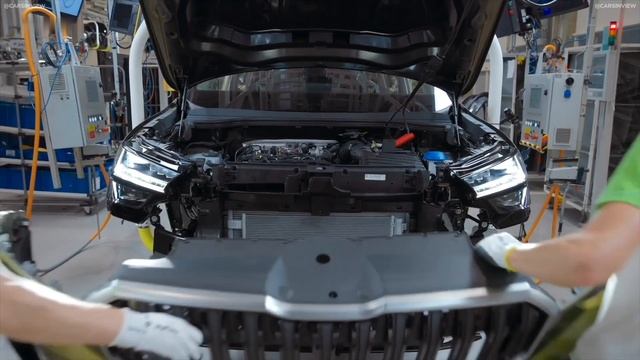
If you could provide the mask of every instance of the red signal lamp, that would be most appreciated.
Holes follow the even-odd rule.
[[[611,21],[609,25],[609,30],[608,45],[611,46],[615,45],[618,34],[618,22],[616,21]]]

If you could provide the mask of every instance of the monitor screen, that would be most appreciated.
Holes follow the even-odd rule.
[[[138,1],[126,0],[116,0],[114,2],[109,23],[109,30],[112,31],[130,35],[133,35],[135,28],[135,24],[139,5]]]
[[[541,98],[542,94],[542,88],[531,88],[531,93],[529,99],[529,104],[530,108],[539,109],[540,109]]]
[[[61,14],[77,17],[79,14],[85,0],[68,0],[60,1],[58,0],[57,6]],[[53,11],[51,0],[36,0],[31,3],[43,5],[46,8]]]

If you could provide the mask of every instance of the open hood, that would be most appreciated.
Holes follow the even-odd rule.
[[[170,85],[179,90],[209,79],[234,73],[257,70],[308,67],[324,67],[353,69],[387,73],[425,81],[430,84],[458,94],[468,91],[475,82],[486,56],[505,1],[469,0],[282,0],[275,1],[253,0],[230,0],[208,1],[184,0],[141,0],[141,6],[163,74]]]

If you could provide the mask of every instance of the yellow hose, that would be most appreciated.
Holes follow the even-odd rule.
[[[110,177],[103,162],[99,164],[99,166],[100,170],[105,180],[105,182],[108,186],[110,183]]]
[[[56,16],[52,12],[41,7],[30,7],[24,11],[21,18],[27,56],[30,71],[34,80],[35,122],[34,149],[40,149],[41,116],[42,108],[42,104],[41,85],[37,61],[33,59],[33,49],[31,41],[31,30],[29,22],[29,16],[33,13],[40,13],[46,15],[49,19],[52,30],[56,22]],[[26,215],[28,219],[32,219],[32,213],[33,209],[35,188],[38,165],[38,154],[35,150],[32,162],[31,173],[27,200]]]
[[[138,225],[138,233],[141,241],[145,247],[149,252],[153,253],[153,246],[154,242],[153,235],[150,228],[148,224],[144,224],[142,225]]]
[[[561,188],[557,185],[553,185],[552,190],[554,191],[553,214],[551,233],[551,238],[553,239],[557,237],[558,235],[559,213],[559,209],[561,201]]]
[[[102,223],[90,239],[90,241],[92,241],[100,237],[102,232],[110,222],[112,216],[110,212],[109,212],[105,218]]]
[[[544,202],[535,220],[529,231],[523,240],[524,243],[528,243],[535,233],[542,220],[547,209],[552,200],[553,195],[554,191],[552,187]]]

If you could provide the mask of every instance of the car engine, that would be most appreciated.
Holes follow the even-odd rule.
[[[324,161],[330,162],[332,157],[332,149],[337,145],[337,141],[329,140],[289,139],[284,139],[280,140],[256,140],[243,143],[241,148],[236,151],[235,158],[236,162],[263,162],[268,163],[285,161],[286,162],[292,162],[313,161],[317,162]]]

